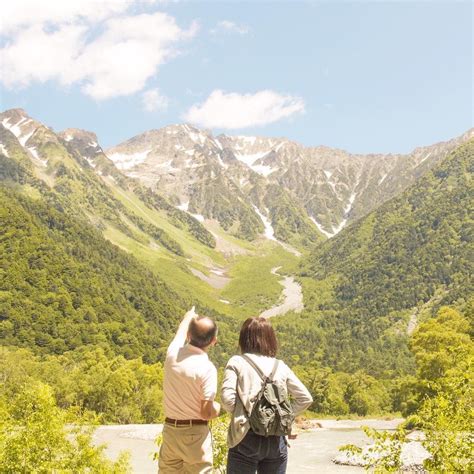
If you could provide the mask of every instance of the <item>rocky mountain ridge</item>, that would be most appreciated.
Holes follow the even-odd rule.
[[[46,168],[52,156],[65,149],[77,155],[100,175],[107,174],[119,180],[125,175],[164,195],[175,208],[189,214],[202,223],[207,219],[214,219],[229,233],[251,241],[260,235],[302,248],[332,237],[350,223],[359,219],[402,191],[442,159],[453,149],[474,135],[474,128],[452,140],[425,147],[420,147],[407,154],[351,154],[345,151],[322,146],[306,147],[284,138],[213,135],[211,131],[199,129],[188,124],[172,125],[156,130],[150,130],[104,151],[93,132],[70,128],[56,134],[49,128],[31,118],[21,109],[13,109],[0,114],[1,127],[16,135],[17,143],[39,168]],[[7,152],[5,138],[0,145],[0,151]]]
[[[244,200],[262,220],[262,215],[274,225],[275,216],[269,203],[268,190],[275,185],[285,192],[294,205],[304,212],[305,216],[319,232],[329,238],[335,235],[348,224],[362,217],[381,204],[401,192],[456,147],[474,135],[473,129],[452,140],[429,146],[417,148],[408,154],[352,154],[342,150],[322,146],[306,147],[284,138],[274,138],[220,135],[216,137],[210,131],[200,130],[184,123],[146,132],[107,150],[106,154],[126,174],[137,178],[146,185],[164,192],[177,206],[208,218],[215,218],[222,223],[223,219],[208,202],[214,198],[209,190],[210,181],[220,181],[232,194],[234,200]]]

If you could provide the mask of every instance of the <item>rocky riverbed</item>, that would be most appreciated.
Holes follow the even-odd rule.
[[[278,304],[266,310],[260,314],[261,317],[268,318],[284,314],[291,311],[300,312],[304,309],[302,289],[300,284],[296,281],[293,276],[283,276],[283,279],[278,282],[283,286],[281,299],[282,301]],[[276,267],[271,270],[271,274],[279,275],[278,270],[282,267]]]
[[[290,441],[288,474],[324,473],[347,473],[364,472],[364,468],[356,465],[338,465],[332,461],[340,454],[339,447],[350,443],[359,446],[368,445],[370,441],[362,430],[361,426],[368,426],[378,429],[395,429],[401,420],[308,420],[299,426],[297,439]],[[99,427],[94,436],[95,444],[107,444],[106,454],[113,459],[117,457],[120,451],[129,450],[134,474],[147,474],[156,473],[157,463],[152,458],[157,449],[154,441],[162,429],[162,425],[109,425]]]

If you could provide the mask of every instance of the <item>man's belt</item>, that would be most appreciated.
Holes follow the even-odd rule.
[[[184,426],[203,425],[207,425],[209,421],[205,420],[196,419],[182,420],[177,420],[166,417],[165,419],[165,423],[175,426]]]

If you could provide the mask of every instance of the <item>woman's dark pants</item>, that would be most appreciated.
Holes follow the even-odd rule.
[[[227,463],[227,474],[265,474],[285,474],[287,465],[287,446],[286,439],[282,436],[273,436],[265,437],[257,435],[250,430],[240,443],[234,447],[229,449]]]

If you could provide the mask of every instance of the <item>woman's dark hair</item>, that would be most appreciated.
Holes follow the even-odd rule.
[[[243,324],[239,336],[239,346],[242,353],[251,353],[266,356],[275,357],[278,349],[276,336],[274,330],[268,320],[262,317],[256,317],[252,318],[248,318]]]

